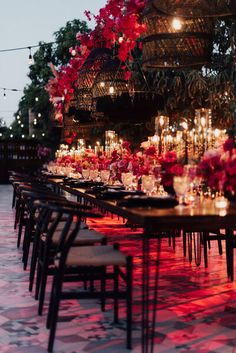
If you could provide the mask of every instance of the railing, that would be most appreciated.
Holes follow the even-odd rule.
[[[9,178],[9,170],[20,171],[33,172],[39,168],[43,164],[43,160],[40,159],[37,154],[37,141],[33,140],[19,141],[5,140],[0,142],[0,183],[7,183]]]

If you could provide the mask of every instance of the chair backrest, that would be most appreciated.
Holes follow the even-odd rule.
[[[41,227],[46,237],[47,247],[50,247],[51,245],[54,232],[59,229],[60,234],[60,238],[57,247],[56,252],[60,253],[64,260],[65,261],[69,250],[72,244],[80,229],[80,226],[83,219],[88,217],[95,218],[101,218],[103,215],[85,209],[83,206],[69,201],[61,201],[55,200],[39,201],[39,200],[34,202],[34,205],[40,209],[40,214],[44,216],[44,218],[47,214],[47,219],[41,223]],[[50,222],[48,215],[53,216],[53,220]]]

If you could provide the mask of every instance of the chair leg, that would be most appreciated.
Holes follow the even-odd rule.
[[[56,283],[56,274],[53,278],[51,290],[49,302],[47,317],[46,322],[46,328],[49,329],[50,329],[52,316],[52,310],[54,299],[54,294]]]
[[[42,256],[42,252],[43,252],[42,248],[42,244],[41,243],[39,247],[38,264],[37,269],[36,284],[35,295],[35,299],[38,300],[40,288],[41,283],[42,271],[42,266],[40,262],[41,262]]]
[[[13,195],[12,204],[12,208],[14,208],[15,204],[16,196],[16,192],[14,188],[13,191]]]
[[[18,221],[19,221],[20,205],[20,201],[21,200],[17,199],[16,204],[15,218],[14,225],[14,229],[16,229]]]
[[[193,256],[192,251],[192,233],[190,232],[187,233],[188,245],[189,261],[191,264]]]
[[[39,292],[39,300],[38,311],[38,315],[42,315],[43,308],[44,304],[45,294],[47,280],[48,264],[48,259],[45,259],[44,264],[43,262],[41,277]]]
[[[127,295],[126,299],[127,311],[127,338],[126,343],[127,349],[132,349],[132,300],[133,280],[133,274],[132,276],[133,270],[133,262],[132,257],[128,256],[127,259],[127,272],[126,276],[127,280]]]
[[[34,225],[31,217],[30,216],[25,227],[25,230],[23,244],[23,256],[22,260],[23,262],[23,266],[24,270],[26,270],[28,262],[29,253],[30,245],[34,231],[33,230],[33,225]]]
[[[23,226],[24,220],[24,207],[25,206],[21,205],[19,213],[19,225],[18,232],[17,247],[18,249],[20,246],[21,238]]]
[[[30,268],[29,283],[29,291],[32,291],[33,287],[35,274],[37,262],[38,256],[39,241],[39,237],[40,235],[39,230],[36,230],[35,234],[34,235],[34,239],[32,253]]]
[[[103,313],[105,310],[105,306],[106,302],[105,298],[106,286],[106,267],[104,266],[102,277],[101,284],[101,294],[102,292],[101,301],[101,309]]]
[[[186,249],[187,249],[186,233],[187,232],[183,231],[183,253],[184,257],[186,257],[186,253],[187,253]]]
[[[58,278],[60,276],[55,276],[57,277],[54,283],[52,290],[53,295],[52,295],[50,303],[50,309],[48,313],[50,316],[47,321],[47,324],[49,324],[50,330],[48,344],[48,352],[52,352],[53,348],[57,324],[59,307],[60,303],[60,297],[62,285],[62,280]]]
[[[217,238],[218,243],[219,255],[222,255],[223,254],[222,243],[221,238],[220,240],[220,235],[218,235],[218,240]]]
[[[119,317],[118,299],[119,283],[118,284],[119,276],[119,270],[118,266],[114,266],[114,293],[117,293],[114,298],[114,322],[117,323],[118,323]]]

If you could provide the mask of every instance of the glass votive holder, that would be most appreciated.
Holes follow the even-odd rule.
[[[218,209],[225,209],[227,208],[229,203],[228,202],[227,198],[226,198],[223,196],[219,196],[215,198],[214,203],[215,207]]]

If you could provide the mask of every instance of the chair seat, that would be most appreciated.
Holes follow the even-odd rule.
[[[74,247],[76,245],[86,245],[97,243],[101,243],[105,236],[93,230],[85,229],[82,228],[79,232],[75,239],[73,243]],[[52,240],[54,246],[60,243],[61,232],[59,228],[58,230],[55,231],[53,235]]]
[[[67,258],[66,264],[68,267],[85,266],[126,266],[126,256],[121,251],[117,250],[116,251],[112,245],[107,245],[103,246],[93,246],[73,247],[71,248]],[[57,258],[54,263],[57,268],[59,261],[58,262]]]

